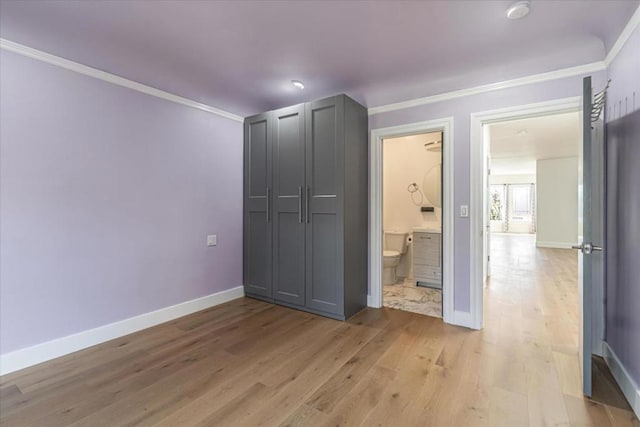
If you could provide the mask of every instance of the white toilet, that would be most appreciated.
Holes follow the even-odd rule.
[[[391,285],[396,283],[396,269],[400,262],[401,256],[406,253],[407,249],[408,233],[404,232],[390,231],[384,231],[384,242],[385,244],[383,254],[383,285]]]

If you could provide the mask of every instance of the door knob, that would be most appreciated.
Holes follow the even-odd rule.
[[[586,243],[584,242],[578,245],[572,245],[571,248],[574,249],[580,250],[583,254],[587,254],[587,255],[597,251],[603,251],[603,248],[599,246],[594,245],[591,243]]]

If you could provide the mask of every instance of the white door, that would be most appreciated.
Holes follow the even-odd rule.
[[[490,184],[491,176],[491,160],[488,155],[486,159],[487,165],[487,173],[485,177],[486,182],[485,185],[485,237],[486,241],[485,256],[485,283],[491,275],[491,261],[490,257],[491,251],[491,218],[490,214],[491,204],[491,182]]]
[[[484,160],[484,167],[483,186],[485,190],[483,196],[483,219],[484,217],[483,224],[484,229],[483,236],[483,252],[484,256],[483,263],[483,278],[485,285],[491,274],[490,263],[490,207],[491,203],[490,178],[491,170],[490,172],[491,162],[488,154]],[[485,149],[485,153],[490,153],[490,135],[489,126],[485,125],[483,127],[483,142]]]
[[[578,206],[579,242],[574,248],[579,250],[578,268],[579,310],[579,355],[582,374],[583,392],[586,396],[591,396],[592,390],[592,368],[591,361],[594,341],[593,332],[598,323],[598,319],[594,314],[594,307],[602,303],[595,297],[596,291],[602,284],[600,273],[602,269],[602,247],[603,225],[601,216],[597,213],[604,204],[603,196],[600,185],[593,185],[595,173],[597,183],[603,171],[597,166],[600,161],[597,150],[595,157],[593,147],[601,146],[595,142],[603,141],[603,122],[599,115],[593,113],[594,104],[598,104],[598,97],[593,98],[590,77],[586,77],[583,81],[583,143],[579,160],[579,187],[578,192],[579,202]]]

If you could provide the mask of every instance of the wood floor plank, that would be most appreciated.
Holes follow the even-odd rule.
[[[306,403],[310,406],[328,414],[330,414],[333,409],[336,405],[373,366],[380,357],[386,348],[393,346],[396,340],[402,332],[396,328],[392,329],[386,328],[354,355],[326,382],[312,395]]]
[[[412,425],[423,425],[428,422],[434,425],[445,425],[453,420],[458,425],[485,425],[488,419],[489,403],[489,391],[492,375],[492,370],[482,370],[487,359],[488,353],[480,333],[470,333],[462,337],[464,345],[457,344],[449,347],[446,361],[440,358],[440,354],[426,358],[428,363],[427,368],[423,374],[422,388],[416,379],[420,378],[420,371],[404,381],[410,384],[414,383],[411,389],[417,391],[408,392],[408,404],[398,416]],[[458,355],[451,352],[456,348],[460,349]],[[432,358],[436,363],[429,363]]]
[[[299,407],[281,423],[279,427],[293,427],[316,426],[322,425],[327,421],[328,416],[320,411],[305,404],[304,404]]]
[[[360,424],[375,409],[383,395],[384,391],[397,375],[397,371],[380,366],[374,366],[360,382],[348,393],[341,400],[333,412],[333,416],[323,421],[321,425],[328,427],[349,426],[355,426]]]
[[[577,353],[571,354],[571,355],[555,351],[554,350],[553,356],[557,372],[559,377],[562,390],[564,394],[573,396],[578,398],[582,398],[582,385],[580,369],[578,364],[576,364]]]
[[[565,394],[564,399],[571,422],[572,425],[606,427],[612,426],[611,420],[604,406],[585,398],[579,396],[579,398]]]
[[[543,426],[569,424],[569,419],[563,399],[564,397],[557,371],[553,362],[534,359],[529,359],[526,364],[527,374],[527,392],[529,416],[529,426]]]
[[[56,425],[64,425],[92,427],[122,425],[151,425],[165,418],[171,413],[191,401],[190,393],[196,393],[200,390],[205,390],[218,382],[221,375],[221,369],[220,358],[215,354],[193,363],[183,369],[161,378],[149,386],[129,394],[126,399],[119,399],[110,405],[105,406],[73,423],[60,423]]]
[[[238,396],[219,410],[214,412],[206,418],[195,425],[203,427],[207,427],[215,425],[224,426],[243,425],[249,425],[243,423],[243,419],[249,416],[260,407],[261,400],[267,397],[270,392],[269,388],[265,385],[260,383],[256,383],[248,389],[242,394]]]
[[[393,379],[382,390],[379,402],[374,409],[368,416],[364,424],[374,423],[384,425],[392,425],[399,420],[404,420],[410,425],[425,419],[424,405],[433,397],[432,393],[423,393],[425,387],[435,394],[435,389],[439,387],[440,379],[447,375],[445,368],[436,364],[437,357],[442,350],[426,347],[415,347],[405,360]]]
[[[493,427],[501,427],[524,426],[528,425],[529,421],[527,398],[521,394],[512,392],[498,387],[492,387],[490,394],[490,402],[489,425]]]
[[[412,350],[417,346],[420,339],[425,336],[428,330],[434,323],[421,321],[420,316],[416,314],[416,317],[410,319],[405,326],[401,327],[401,333],[393,345],[389,347],[375,364],[395,370],[402,366],[403,362],[410,356]]]
[[[627,409],[622,409],[614,406],[604,405],[606,411],[610,421],[613,426],[620,427],[640,427],[640,420],[635,416],[633,412]]]
[[[225,371],[224,380],[199,396],[191,396],[194,400],[166,418],[169,425],[192,425],[207,417],[208,413],[218,410],[257,381],[263,383],[270,384],[271,375],[283,366],[288,366],[299,361],[301,353],[308,351],[313,355],[322,350],[330,350],[332,346],[338,346],[338,340],[342,338],[345,342],[352,337],[339,334],[321,335],[322,339],[309,344],[308,336],[316,336],[321,331],[330,332],[340,327],[342,323],[319,317],[313,317],[310,321],[298,323],[287,335],[286,345],[282,346],[282,340],[267,339],[259,349],[235,357],[235,364]],[[286,371],[284,375],[290,376],[290,372]]]

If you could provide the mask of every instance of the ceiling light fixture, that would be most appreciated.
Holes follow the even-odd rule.
[[[517,2],[513,4],[506,10],[506,14],[507,18],[513,20],[520,19],[524,17],[529,14],[530,10],[530,0],[523,0]]]
[[[292,80],[291,83],[297,88],[301,90],[305,88],[304,84],[301,81],[297,80]]]

